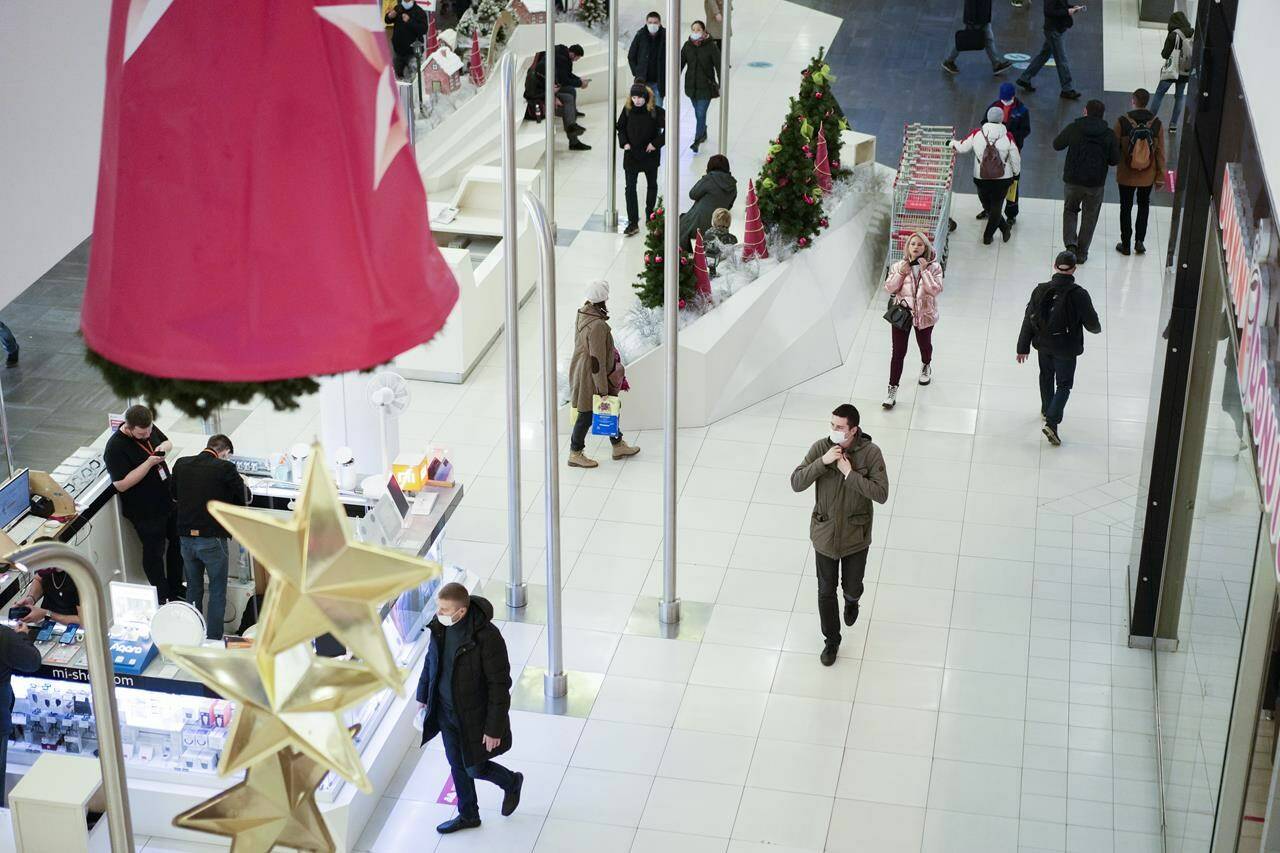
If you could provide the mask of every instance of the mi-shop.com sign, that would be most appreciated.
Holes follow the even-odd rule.
[[[1228,164],[1225,169],[1218,211],[1231,300],[1240,336],[1237,366],[1243,409],[1249,416],[1259,483],[1265,509],[1269,514],[1269,537],[1274,546],[1280,539],[1280,513],[1277,498],[1280,494],[1280,389],[1276,386],[1280,377],[1280,268],[1277,264],[1277,247],[1272,223],[1270,219],[1254,220],[1252,206],[1245,191],[1242,169],[1239,164]],[[1280,578],[1280,548],[1277,548],[1277,577]]]

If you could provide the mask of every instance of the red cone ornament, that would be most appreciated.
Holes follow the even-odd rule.
[[[769,257],[765,241],[764,229],[761,221],[754,181],[748,181],[748,188],[746,202],[744,237],[743,244],[743,256],[744,260]]]
[[[694,245],[694,267],[697,292],[710,298],[712,292],[710,278],[705,251],[705,247],[702,233],[700,229],[696,231]]]
[[[820,124],[817,142],[817,152],[814,166],[819,185],[825,193],[832,189],[833,184],[827,144],[823,127]]]
[[[285,408],[318,386],[312,377],[374,367],[432,338],[457,300],[457,286],[429,231],[425,193],[401,115],[381,17],[375,4],[332,5],[305,0],[246,6],[229,15],[221,4],[144,0],[113,0],[109,30],[102,143],[92,252],[81,327],[90,355],[119,395],[172,401],[190,415],[263,393]],[[308,84],[299,84],[299,67],[308,69]]]
[[[473,28],[471,48],[469,58],[469,71],[472,82],[477,86],[483,86],[485,82],[485,72],[481,57],[477,31]]]

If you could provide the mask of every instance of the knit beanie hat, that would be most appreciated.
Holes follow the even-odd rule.
[[[589,283],[586,288],[585,293],[585,300],[590,303],[596,304],[606,302],[609,295],[609,285],[607,281],[601,280],[597,280]]]
[[[1006,82],[1001,84],[999,91],[999,99],[1005,101],[1011,101],[1014,99],[1016,90],[1015,89],[1014,84]]]
[[[642,84],[633,84],[630,89],[630,96],[635,97],[645,97],[647,100],[648,94],[648,87]]]
[[[988,109],[986,116],[987,121],[991,123],[1003,123],[1003,111],[1000,107],[994,106]]]

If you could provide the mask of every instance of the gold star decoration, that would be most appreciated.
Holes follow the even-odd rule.
[[[376,675],[360,664],[317,657],[309,644],[301,644],[271,657],[260,656],[252,650],[199,647],[161,647],[164,655],[218,694],[236,703],[236,710],[219,765],[219,774],[225,775],[253,765],[287,747],[293,747],[326,769],[336,772],[368,793],[373,789],[341,717],[341,711],[383,688]]]
[[[348,520],[334,483],[322,467],[323,450],[313,444],[302,489],[291,519],[282,522],[259,510],[210,501],[209,510],[223,527],[253,555],[271,575],[255,642],[262,655],[271,655],[330,632],[388,686],[404,694],[404,675],[396,665],[382,629],[378,606],[404,591],[420,585],[441,572],[440,564],[352,540]]]
[[[176,827],[232,838],[232,853],[266,853],[279,845],[307,851],[335,851],[334,842],[315,800],[315,790],[325,775],[326,769],[303,753],[290,748],[286,748],[249,769],[243,781],[176,816],[172,823]],[[353,737],[358,726],[349,731]]]

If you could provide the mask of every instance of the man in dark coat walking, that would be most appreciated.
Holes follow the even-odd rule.
[[[637,31],[628,50],[628,61],[630,70],[634,78],[642,79],[655,95],[655,105],[659,108],[664,107],[665,87],[665,47],[666,31],[661,22],[661,18],[658,12],[652,11],[647,14],[645,27]]]
[[[964,0],[964,29],[979,31],[984,34],[984,48],[993,70],[993,74],[999,74],[1011,67],[1012,62],[1003,58],[996,50],[992,25],[992,0]],[[952,74],[959,74],[959,69],[956,63],[960,50],[954,46],[951,52],[942,64],[944,70]]]
[[[505,817],[517,810],[524,776],[490,760],[508,751],[513,743],[509,719],[511,678],[507,650],[501,633],[492,622],[493,606],[487,599],[472,595],[459,583],[447,583],[439,590],[437,614],[428,625],[431,638],[416,695],[424,710],[422,745],[441,734],[458,802],[458,816],[436,827],[441,835],[481,826],[474,779],[490,781],[504,791],[501,813]]]
[[[403,79],[413,62],[417,46],[429,31],[429,13],[414,0],[401,0],[384,17],[384,22],[392,27],[391,39],[394,69],[397,76]]]
[[[1086,263],[1103,198],[1104,188],[1110,168],[1119,164],[1121,149],[1116,135],[1104,119],[1105,104],[1095,99],[1087,102],[1084,115],[1065,127],[1052,142],[1054,151],[1066,151],[1063,170],[1064,194],[1063,245],[1073,252],[1078,265]]]

